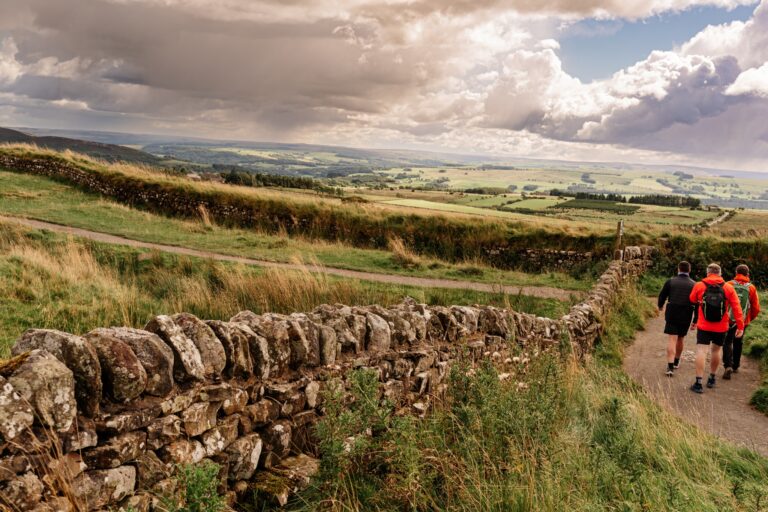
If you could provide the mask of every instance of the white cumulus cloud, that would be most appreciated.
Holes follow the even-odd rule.
[[[750,69],[740,74],[734,83],[726,89],[726,94],[734,96],[745,95],[756,95],[768,98],[768,62],[760,67]]]

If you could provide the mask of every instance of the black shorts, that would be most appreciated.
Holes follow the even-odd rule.
[[[680,336],[687,336],[690,326],[690,322],[682,323],[666,321],[664,332],[666,334]]]
[[[724,343],[727,332],[717,332],[707,331],[699,329],[697,332],[697,344],[706,345],[714,344],[714,345],[722,347]]]

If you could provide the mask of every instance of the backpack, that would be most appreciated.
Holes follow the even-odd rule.
[[[746,321],[750,305],[750,283],[743,283],[736,281],[732,281],[731,283],[739,299],[743,313],[744,320]],[[731,323],[735,322],[733,309],[731,308],[729,315]]]
[[[703,295],[701,305],[704,318],[710,322],[720,322],[724,318],[726,307],[726,301],[724,289],[724,283],[719,284],[707,284],[707,287]]]

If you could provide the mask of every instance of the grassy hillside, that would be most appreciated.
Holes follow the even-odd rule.
[[[28,144],[55,151],[70,151],[87,155],[93,158],[111,162],[128,162],[140,164],[158,164],[162,160],[158,157],[143,151],[129,147],[55,136],[34,136],[15,130],[0,127],[0,144]]]
[[[478,261],[451,263],[435,258],[419,256],[396,243],[384,250],[358,248],[339,242],[326,242],[244,229],[227,228],[205,223],[203,219],[185,220],[158,215],[125,206],[42,177],[0,171],[0,214],[28,217],[126,237],[137,240],[180,246],[226,254],[273,261],[287,262],[297,257],[316,261],[325,266],[400,275],[475,281],[498,284],[555,286],[563,289],[584,290],[591,287],[592,274],[578,274],[574,277],[560,272],[530,273],[498,270]]]
[[[569,305],[555,300],[457,290],[429,289],[336,279],[307,271],[293,272],[266,270],[193,258],[175,256],[70,239],[47,232],[22,229],[0,222],[0,295],[3,299],[0,315],[0,358],[7,356],[11,344],[27,327],[51,328],[80,333],[102,326],[123,325],[141,327],[154,315],[187,311],[204,318],[227,319],[242,310],[289,313],[297,311],[308,311],[323,303],[368,304],[393,304],[408,296],[429,304],[486,304],[509,305],[518,310],[546,316],[563,314]]]
[[[318,430],[323,453],[321,475],[312,488],[293,502],[294,510],[444,510],[448,511],[673,510],[710,511],[761,510],[768,496],[768,461],[752,452],[732,447],[682,422],[650,401],[641,389],[627,378],[620,368],[622,346],[641,326],[650,306],[638,291],[629,287],[618,310],[610,319],[595,359],[584,367],[554,356],[543,356],[521,366],[516,376],[504,380],[491,366],[471,375],[459,370],[452,373],[446,406],[423,420],[397,416],[388,406],[377,406],[370,380],[362,373],[355,378],[357,398],[351,408],[338,408],[330,394],[328,411]],[[359,436],[351,450],[332,440],[351,435]]]
[[[760,411],[768,415],[768,311],[765,310],[768,306],[768,293],[760,293],[760,299],[763,310],[761,314],[751,323],[746,332],[744,344],[744,354],[756,358],[760,361],[763,377],[762,385],[754,392],[752,399],[752,404]]]

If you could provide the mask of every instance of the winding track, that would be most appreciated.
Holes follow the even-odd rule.
[[[366,272],[329,267],[276,262],[229,255],[170,245],[146,242],[94,231],[25,218],[0,215],[0,221],[37,229],[43,229],[72,235],[104,243],[156,250],[164,252],[238,263],[268,268],[291,270],[306,270],[341,277],[384,283],[430,288],[460,289],[494,293],[519,294],[548,299],[568,300],[573,296],[582,296],[583,292],[562,289],[551,287],[498,285],[487,283],[441,279],[436,279]]]
[[[717,374],[717,383],[714,389],[706,389],[703,395],[696,395],[688,389],[695,379],[694,357],[695,345],[695,332],[691,332],[686,339],[681,365],[672,378],[665,377],[667,335],[663,334],[664,322],[663,314],[649,320],[644,331],[639,331],[632,346],[625,351],[624,369],[635,381],[644,386],[655,400],[679,417],[719,437],[752,449],[768,457],[768,418],[748,404],[752,393],[760,383],[760,372],[757,363],[745,355],[738,373],[729,381],[722,381],[722,364]],[[706,376],[710,370],[707,361]]]

